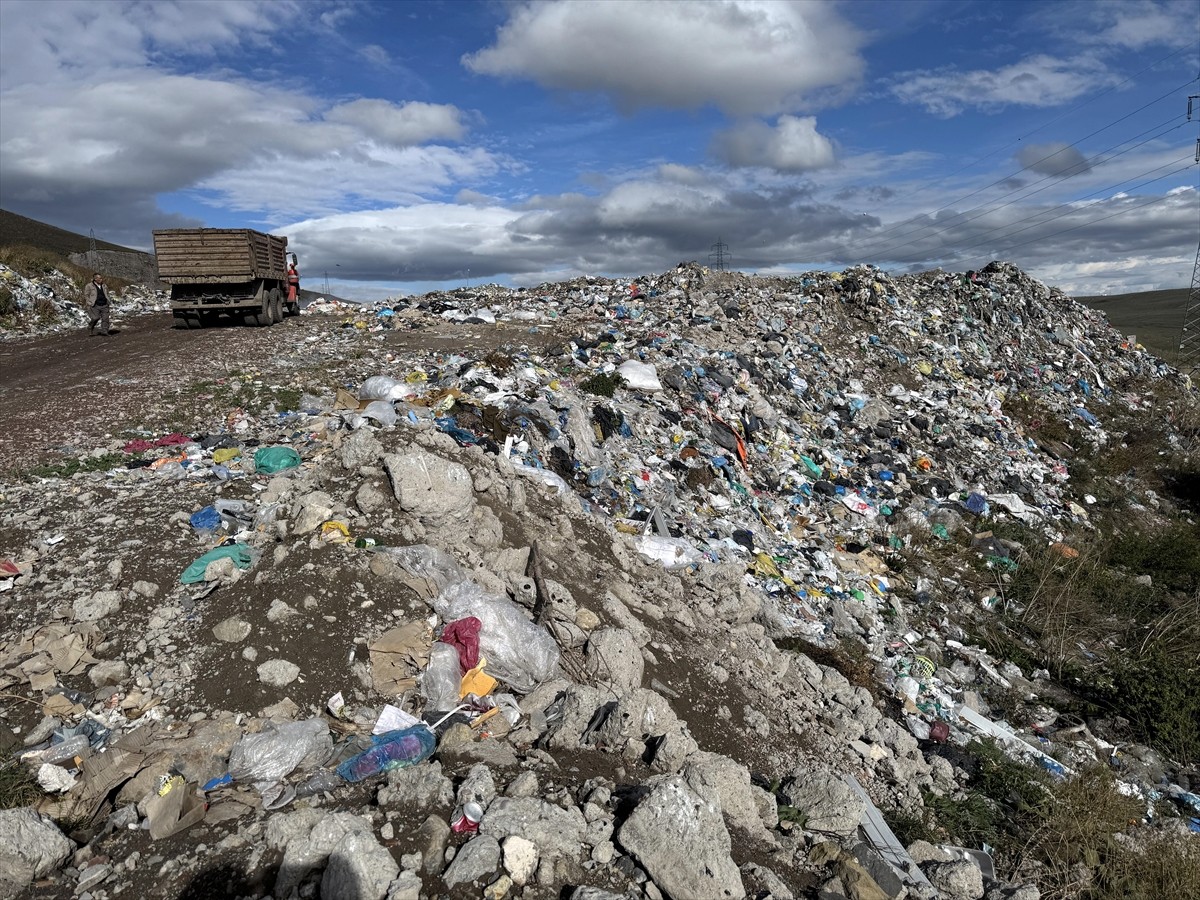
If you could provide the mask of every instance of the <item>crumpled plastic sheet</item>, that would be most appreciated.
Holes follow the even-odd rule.
[[[668,570],[684,569],[700,563],[705,557],[686,539],[643,534],[634,541],[636,551],[644,561],[661,565]]]
[[[555,675],[559,659],[559,649],[553,637],[543,628],[533,624],[522,609],[506,598],[486,593],[478,584],[463,580],[444,589],[433,602],[434,609],[445,621],[453,621],[473,615],[481,621],[480,652],[488,661],[487,672],[521,693],[528,693]]]
[[[269,727],[262,732],[243,736],[232,750],[229,763],[229,773],[235,781],[251,782],[257,786],[269,786],[297,770],[301,771],[321,765],[328,760],[333,751],[333,741],[326,724],[320,717]]]
[[[209,564],[219,559],[230,558],[239,569],[249,569],[259,557],[259,552],[246,544],[236,543],[218,547],[204,554],[191,564],[180,577],[180,582],[184,584],[191,584],[205,580],[205,573]]]
[[[392,557],[396,563],[414,576],[432,582],[440,593],[450,585],[467,580],[468,575],[450,554],[439,548],[424,544],[417,544],[404,547],[387,547],[377,548],[376,552]]]

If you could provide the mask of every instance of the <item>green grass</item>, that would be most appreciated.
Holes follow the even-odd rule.
[[[40,465],[28,470],[27,475],[46,478],[52,477],[67,478],[81,472],[89,472],[106,471],[115,467],[122,466],[130,457],[122,453],[107,453],[100,456],[89,456],[72,459],[57,463]]]
[[[34,777],[27,767],[15,759],[0,760],[0,810],[14,809],[31,805],[42,797],[43,793]]]

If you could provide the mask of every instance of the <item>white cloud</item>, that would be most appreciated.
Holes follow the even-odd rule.
[[[1085,173],[1091,170],[1092,166],[1079,150],[1063,142],[1054,142],[1045,144],[1032,144],[1023,146],[1015,155],[1015,160],[1023,168],[1038,174],[1060,177],[1068,177]]]
[[[993,111],[1009,106],[1050,107],[1064,104],[1084,94],[1115,83],[1119,80],[1099,61],[1088,56],[1060,59],[1046,55],[1037,55],[994,70],[961,71],[951,68],[897,74],[892,93],[903,102],[923,107],[935,115],[951,117],[971,108]]]
[[[713,142],[713,151],[716,156],[732,166],[745,167],[766,167],[782,172],[803,172],[830,166],[834,161],[834,149],[830,140],[816,130],[816,118],[782,115],[774,128],[757,121],[748,122],[717,133]]]
[[[360,47],[358,51],[360,55],[370,63],[381,68],[388,68],[391,64],[391,57],[387,50],[378,44],[368,44]]]
[[[302,7],[293,0],[234,0],[218,3],[208,2],[111,0],[104,3],[53,3],[40,0],[3,0],[0,4],[0,78],[6,89],[28,84],[91,80],[115,68],[138,67],[157,61],[210,56],[247,47],[269,50],[269,36],[297,19]]]
[[[325,121],[354,126],[366,136],[380,143],[403,147],[438,140],[460,140],[466,132],[461,111],[452,105],[434,104],[413,101],[400,104],[378,99],[359,99],[333,107],[325,115]]]
[[[1195,47],[1200,39],[1200,28],[1195,4],[1186,0],[1169,0],[1163,3],[1141,0],[1137,2],[1088,3],[1084,15],[1095,27],[1078,28],[1077,33],[1082,40],[1102,45],[1122,47],[1136,50],[1157,45],[1168,47]]]
[[[767,0],[608,0],[603,3],[561,1],[527,2],[515,6],[493,45],[463,58],[464,65],[480,74],[530,79],[549,89],[604,92],[626,111],[649,107],[696,108],[712,104],[733,115],[769,115],[804,107],[818,92],[844,89],[857,82],[865,65],[858,51],[863,39],[828,2],[784,3]]]

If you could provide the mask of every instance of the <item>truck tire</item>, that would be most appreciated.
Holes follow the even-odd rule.
[[[244,323],[248,326],[269,326],[272,322],[271,317],[269,300],[264,298],[262,306],[258,311],[252,312],[248,312],[244,314]]]
[[[274,324],[281,323],[284,319],[283,303],[279,289],[273,289],[270,293],[269,308],[271,323]]]
[[[190,329],[202,329],[205,325],[205,323],[201,313],[197,311],[194,311],[187,313],[186,318],[187,327]]]
[[[183,329],[188,328],[186,314],[181,311],[173,311],[173,317],[174,321],[173,326],[176,328]]]

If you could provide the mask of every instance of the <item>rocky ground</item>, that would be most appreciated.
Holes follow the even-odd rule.
[[[174,330],[154,298],[136,291],[117,309],[117,336],[88,338],[69,302],[48,288],[63,315],[0,343],[0,748],[11,809],[0,811],[0,897],[1032,898],[1044,883],[1037,863],[999,870],[987,855],[945,840],[899,842],[884,820],[920,817],[929,797],[960,798],[979,772],[964,747],[990,737],[1012,757],[1065,780],[1116,755],[1116,745],[1055,713],[1061,685],[973,642],[973,622],[998,615],[1006,579],[1031,549],[1070,548],[1100,500],[1073,484],[1065,464],[1067,449],[1120,440],[1105,428],[1111,417],[1160,412],[1186,385],[1158,360],[1126,344],[1097,314],[1002,264],[975,276],[932,273],[894,280],[868,267],[789,280],[723,274],[688,265],[634,282],[584,279],[523,292],[485,286],[346,313],[305,315],[269,329]],[[388,706],[437,726],[409,765],[349,782],[337,767],[370,748]],[[1166,784],[1186,814],[1194,786],[1186,769],[1144,746],[1124,746],[1123,791],[1144,811]],[[1053,439],[1009,412],[1036,399],[1057,424]],[[481,658],[495,690],[463,700],[458,681]],[[1129,835],[1168,832],[1192,843],[1185,815],[1165,825],[1138,814]],[[477,656],[469,640],[443,627],[479,619]],[[1003,528],[1020,523],[1043,547],[1026,549]],[[1037,726],[1012,730],[998,696]],[[447,689],[446,641],[463,643]]]

